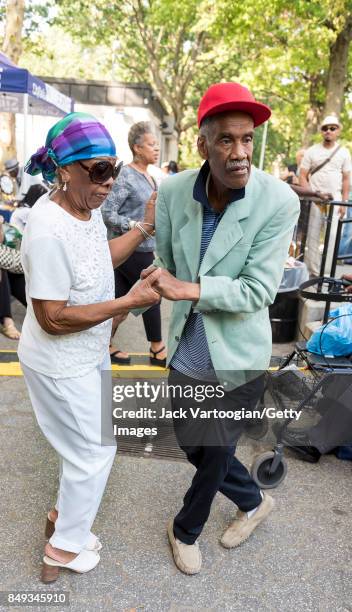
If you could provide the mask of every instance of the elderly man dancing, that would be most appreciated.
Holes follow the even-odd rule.
[[[255,128],[269,118],[271,113],[268,107],[256,101],[247,89],[236,83],[222,83],[211,86],[201,100],[198,111],[198,151],[204,162],[200,170],[182,172],[161,184],[157,204],[156,239],[157,258],[155,263],[162,271],[154,286],[163,297],[175,301],[170,327],[169,348],[170,381],[180,380],[191,385],[201,380],[222,380],[224,371],[232,383],[221,402],[221,406],[236,408],[254,406],[262,391],[263,376],[258,374],[268,367],[271,353],[271,330],[267,308],[274,300],[281,278],[293,229],[299,214],[299,201],[288,185],[251,166]],[[272,498],[262,493],[245,468],[234,455],[236,443],[244,426],[225,423],[225,437],[206,439],[204,426],[189,419],[182,422],[174,418],[175,431],[180,444],[196,471],[179,513],[169,524],[168,533],[176,565],[186,574],[195,574],[201,570],[201,555],[197,540],[207,520],[215,494],[220,491],[239,507],[235,520],[222,535],[221,544],[228,548],[238,546],[267,517],[274,505]],[[173,408],[186,405],[182,398],[173,400]],[[154,270],[150,268],[142,274],[144,278]],[[190,435],[190,427],[195,431],[195,438]]]

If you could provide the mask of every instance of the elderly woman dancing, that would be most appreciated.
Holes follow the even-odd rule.
[[[47,135],[46,144],[32,156],[25,169],[30,174],[42,173],[45,179],[57,185],[52,192],[41,197],[32,209],[22,244],[22,262],[25,275],[28,307],[18,352],[33,408],[40,428],[60,457],[60,483],[56,507],[48,515],[46,534],[50,539],[45,548],[42,579],[46,583],[56,580],[60,566],[84,574],[99,563],[101,542],[90,531],[98,509],[117,449],[112,437],[106,442],[102,425],[104,407],[111,401],[109,343],[111,331],[111,321],[114,316],[127,314],[130,309],[153,305],[159,302],[159,296],[152,287],[159,273],[136,286],[124,297],[114,300],[114,268],[127,259],[144,240],[154,223],[155,197],[148,200],[143,221],[122,237],[107,241],[106,230],[99,209],[109,192],[120,168],[116,163],[115,146],[106,128],[93,117],[82,113],[71,113],[53,126]]]

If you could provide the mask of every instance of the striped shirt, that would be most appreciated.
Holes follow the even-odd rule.
[[[203,317],[202,313],[195,312],[191,309],[176,351],[170,363],[171,367],[187,376],[198,379],[202,379],[211,380],[214,376],[214,370],[210,354],[204,326]],[[194,186],[193,195],[194,199],[199,202],[203,207],[203,218],[199,266],[200,267],[206,251],[226,209],[220,213],[215,211],[211,206],[208,199],[208,186],[210,175],[210,168],[207,160],[203,165],[199,173]],[[232,190],[230,194],[230,203],[242,199],[245,195],[245,188]]]

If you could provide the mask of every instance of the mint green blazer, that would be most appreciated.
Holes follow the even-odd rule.
[[[287,184],[262,171],[252,167],[250,178],[245,189],[245,198],[228,205],[205,254],[200,269],[199,264],[203,214],[202,204],[193,199],[193,187],[198,174],[197,170],[184,171],[162,182],[158,192],[156,215],[156,258],[154,264],[167,269],[180,280],[200,282],[200,298],[194,309],[202,314],[212,362],[217,372],[224,371],[265,370],[269,364],[272,347],[272,336],[267,306],[273,303],[281,280],[290,242],[300,211],[299,198]],[[179,301],[174,303],[170,322],[168,344],[168,364],[176,350],[192,305],[190,301]]]

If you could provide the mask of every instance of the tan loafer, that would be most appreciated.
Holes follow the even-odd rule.
[[[238,510],[236,514],[235,519],[225,531],[220,539],[220,543],[226,548],[233,548],[238,546],[247,539],[259,524],[267,517],[274,507],[275,502],[271,496],[264,494],[263,499],[257,511],[248,519],[247,513]]]
[[[202,563],[202,557],[199,548],[198,542],[192,545],[188,545],[178,540],[175,536],[173,530],[173,519],[169,522],[167,530],[168,536],[172,550],[175,563],[178,568],[184,573],[188,575],[196,574],[200,571]]]

